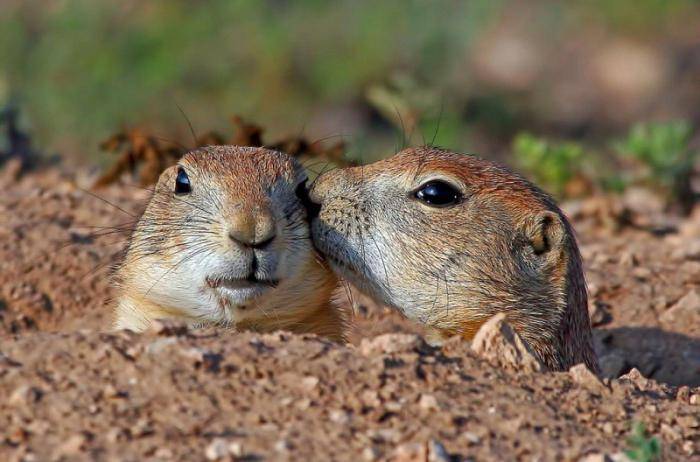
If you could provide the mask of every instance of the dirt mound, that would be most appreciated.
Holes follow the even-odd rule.
[[[347,287],[338,291],[340,302],[352,304],[356,315],[351,345],[338,345],[316,338],[286,334],[258,335],[225,331],[189,331],[163,326],[147,335],[107,334],[111,322],[109,268],[118,261],[134,218],[144,205],[149,191],[125,185],[111,185],[95,196],[76,187],[76,180],[53,170],[21,178],[2,177],[7,189],[0,199],[0,375],[0,460],[98,459],[221,460],[511,460],[515,459],[574,460],[593,454],[617,454],[625,448],[633,422],[643,422],[649,432],[659,438],[667,460],[700,458],[700,305],[700,211],[687,219],[664,217],[676,229],[662,233],[632,227],[610,230],[588,213],[572,212],[582,245],[590,291],[596,341],[606,379],[602,382],[579,368],[569,373],[529,373],[522,367],[497,368],[465,343],[451,340],[441,348],[430,348],[420,338],[420,329]]]
[[[690,447],[687,442],[699,436],[697,409],[675,390],[651,382],[620,379],[594,390],[576,382],[570,374],[509,374],[475,357],[464,342],[455,342],[442,349],[430,349],[416,336],[389,333],[365,347],[342,346],[315,338],[284,334],[260,335],[211,332],[160,336],[86,333],[42,334],[4,338],[0,344],[4,361],[0,393],[8,398],[0,404],[0,427],[5,429],[5,452],[15,455],[33,453],[40,461],[58,456],[108,459],[110,455],[135,460],[151,457],[176,460],[244,456],[250,459],[339,460],[378,459],[429,444],[441,445],[447,454],[501,460],[538,456],[548,460],[572,460],[584,454],[620,451],[632,419],[647,421],[650,430],[663,433],[666,455],[681,457]]]

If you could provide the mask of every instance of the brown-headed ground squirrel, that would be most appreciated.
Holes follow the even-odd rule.
[[[598,371],[587,308],[587,295],[581,259],[572,227],[551,197],[523,178],[493,163],[481,159],[436,148],[423,147],[407,149],[390,158],[362,167],[339,169],[323,174],[311,188],[312,237],[315,245],[326,256],[337,273],[374,298],[401,311],[404,315],[427,326],[438,338],[459,335],[470,340],[484,322],[502,311],[518,333],[527,341],[541,361],[551,370],[564,370],[582,361],[593,371]]]
[[[229,146],[213,146],[189,152],[179,162],[162,173],[145,210],[133,231],[124,261],[117,271],[118,299],[115,328],[143,331],[155,318],[175,318],[193,325],[212,324],[259,331],[286,330],[299,333],[314,333],[338,340],[343,339],[343,315],[329,301],[338,281],[333,273],[321,260],[311,244],[307,214],[301,199],[305,194],[306,175],[302,166],[288,155],[266,149]]]

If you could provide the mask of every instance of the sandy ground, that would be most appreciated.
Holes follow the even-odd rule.
[[[618,229],[610,219],[621,207],[601,198],[566,206],[579,234],[588,279],[597,348],[606,378],[601,382],[589,376],[572,373],[537,373],[495,366],[473,352],[468,343],[453,341],[438,349],[425,346],[416,327],[357,293],[352,295],[355,325],[349,346],[286,333],[264,335],[207,330],[191,331],[163,324],[148,334],[110,333],[111,311],[110,271],[124,248],[129,226],[145,204],[149,192],[130,186],[110,186],[96,197],[76,187],[74,180],[53,170],[20,178],[8,170],[0,173],[5,188],[0,201],[0,460],[434,460],[573,460],[624,451],[632,422],[641,422],[661,441],[665,460],[700,460],[700,208],[687,219],[665,215],[654,200],[637,191],[622,200],[629,226]],[[338,303],[351,304],[341,289]]]

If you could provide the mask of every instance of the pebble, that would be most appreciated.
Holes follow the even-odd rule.
[[[368,356],[380,354],[388,354],[414,351],[424,345],[423,341],[419,336],[412,334],[385,334],[370,338],[363,338],[358,349],[363,355]]]
[[[238,441],[232,441],[228,446],[228,450],[233,456],[237,457],[241,457],[244,453],[243,446],[242,442]]]
[[[594,300],[589,303],[589,315],[592,327],[598,327],[609,323],[613,319],[609,311],[609,306],[608,304],[598,300]]]
[[[27,385],[21,385],[14,390],[11,395],[8,401],[9,404],[15,406],[29,406],[39,401],[43,394],[41,390],[35,387]]]
[[[677,325],[691,325],[700,322],[700,289],[696,288],[686,293],[678,302],[677,302],[658,317],[662,322],[669,323],[673,323]]]
[[[214,461],[222,459],[229,454],[229,447],[228,443],[225,439],[221,438],[216,438],[205,448],[205,457],[209,460]]]
[[[377,448],[372,446],[368,446],[363,449],[362,453],[362,457],[365,461],[370,462],[372,462],[378,460],[381,455],[381,453]]]
[[[59,460],[67,456],[73,456],[77,454],[83,450],[87,442],[87,438],[83,434],[78,434],[70,437],[62,444],[58,448],[55,452],[54,457],[55,460]]]
[[[420,398],[418,403],[421,408],[427,410],[435,410],[439,409],[438,401],[433,395],[427,394],[421,394]]]
[[[280,439],[275,443],[274,447],[277,452],[284,452],[288,451],[293,448],[293,446],[290,442],[285,439]]]
[[[427,447],[428,451],[428,456],[427,458],[428,462],[450,462],[451,458],[443,444],[435,439],[431,439],[428,443]]]
[[[503,367],[507,367],[530,372],[539,372],[546,369],[535,356],[530,348],[507,322],[505,314],[501,313],[494,316],[481,326],[471,343],[471,350],[493,363]]]
[[[676,417],[676,420],[679,425],[685,428],[692,428],[694,429],[700,427],[700,424],[697,417],[689,415],[683,416]]]
[[[678,430],[672,426],[665,423],[662,423],[660,427],[660,432],[664,437],[673,441],[678,441],[682,439],[682,436]]]
[[[177,336],[186,335],[189,329],[185,323],[170,320],[158,319],[152,321],[148,331],[153,334],[163,336]]]
[[[310,391],[317,387],[319,380],[317,377],[313,376],[307,376],[302,379],[302,386],[308,391]]]
[[[587,368],[585,364],[581,363],[570,368],[569,373],[573,380],[575,382],[592,392],[601,393],[607,392],[608,390],[604,383],[600,379],[600,378]]]
[[[419,443],[404,443],[395,448],[391,460],[395,462],[424,462],[427,458],[427,448],[425,444]]]
[[[331,421],[340,425],[345,425],[350,422],[350,417],[346,411],[336,409],[330,411],[329,416]]]

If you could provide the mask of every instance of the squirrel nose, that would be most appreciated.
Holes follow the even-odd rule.
[[[266,247],[275,239],[275,223],[270,211],[243,211],[234,215],[231,220],[228,235],[231,240],[245,247],[251,247],[257,249],[261,249]]]

